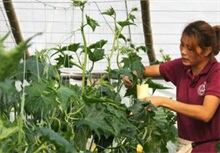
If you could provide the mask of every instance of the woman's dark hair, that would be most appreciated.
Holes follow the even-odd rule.
[[[199,20],[199,21],[192,22],[188,24],[185,28],[182,33],[182,37],[184,35],[186,35],[193,39],[192,40],[191,45],[192,43],[192,48],[196,49],[195,48],[195,45],[198,44],[203,51],[208,47],[210,47],[212,48],[212,52],[210,56],[214,56],[218,54],[220,50],[220,26],[216,26],[218,25],[212,27],[211,25],[204,21]]]

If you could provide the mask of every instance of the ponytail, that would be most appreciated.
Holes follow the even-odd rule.
[[[216,39],[217,37],[216,42],[216,44],[214,49],[213,50],[213,54],[216,55],[219,53],[220,49],[220,26],[216,25],[217,26],[213,26],[213,28],[216,34]]]

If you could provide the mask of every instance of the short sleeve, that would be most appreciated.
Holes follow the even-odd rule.
[[[213,65],[211,70],[210,71],[208,75],[209,75],[207,80],[206,93],[204,94],[208,95],[212,95],[216,96],[220,98],[220,63],[217,63],[216,61],[215,65]]]
[[[161,75],[166,81],[170,81],[175,85],[177,85],[178,79],[181,77],[179,77],[182,73],[184,69],[184,66],[183,66],[181,58],[177,58],[179,59],[175,59],[171,61],[166,62],[160,65],[159,70]]]

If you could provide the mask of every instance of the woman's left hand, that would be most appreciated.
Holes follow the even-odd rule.
[[[156,108],[161,106],[161,103],[167,99],[166,97],[154,96],[150,96],[152,97],[146,97],[139,100],[144,101],[149,101],[155,106],[153,107],[157,107]]]

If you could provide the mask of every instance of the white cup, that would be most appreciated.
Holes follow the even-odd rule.
[[[137,98],[140,99],[150,96],[148,94],[148,88],[149,88],[148,84],[137,84]]]

